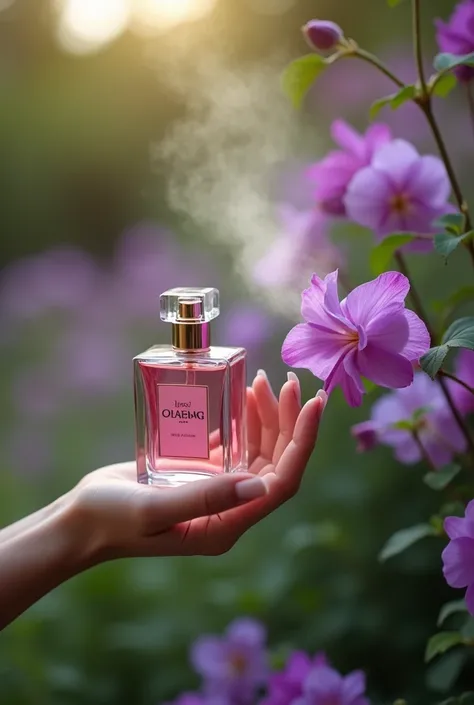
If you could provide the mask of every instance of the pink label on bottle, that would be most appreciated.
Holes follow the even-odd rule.
[[[164,385],[158,385],[158,414],[159,456],[170,458],[192,458],[209,459],[208,392],[208,386]]]

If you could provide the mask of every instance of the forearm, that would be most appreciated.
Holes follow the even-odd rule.
[[[9,532],[9,538],[0,541],[0,630],[6,626],[35,602],[65,581],[94,564],[94,558],[87,539],[87,530],[83,531],[72,501],[67,496],[19,523],[15,531]]]

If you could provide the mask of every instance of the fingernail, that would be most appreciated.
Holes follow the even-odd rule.
[[[260,376],[268,380],[268,376],[264,369],[259,369],[257,372],[257,376]]]
[[[255,499],[263,496],[268,493],[266,486],[260,478],[252,478],[254,479],[243,480],[236,485],[236,494],[238,498],[245,501]]]
[[[326,392],[322,389],[321,389],[317,391],[316,397],[322,400],[323,406],[323,412],[328,400],[328,396]]]
[[[294,382],[296,386],[295,388],[296,398],[299,405],[301,406],[301,388],[299,379],[295,373],[291,371],[287,372],[288,381],[293,382]]]

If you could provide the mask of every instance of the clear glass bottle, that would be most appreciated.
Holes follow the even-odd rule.
[[[172,486],[225,473],[247,470],[246,387],[246,351],[242,348],[214,347],[210,345],[210,321],[219,315],[219,292],[212,288],[176,288],[164,292],[160,298],[160,315],[162,320],[172,324],[172,345],[156,345],[134,358],[137,475],[140,483]]]

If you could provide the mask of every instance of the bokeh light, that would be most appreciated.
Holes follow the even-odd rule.
[[[58,30],[58,37],[62,46],[69,51],[80,54],[96,51],[113,40],[122,33],[128,24],[130,16],[130,4],[127,0],[71,0],[60,0],[60,16]]]
[[[199,20],[208,14],[216,4],[216,0],[136,0],[133,5],[134,26],[142,33],[154,33],[169,30],[181,23]]]
[[[5,10],[12,6],[14,4],[15,0],[0,0],[0,12]]]

